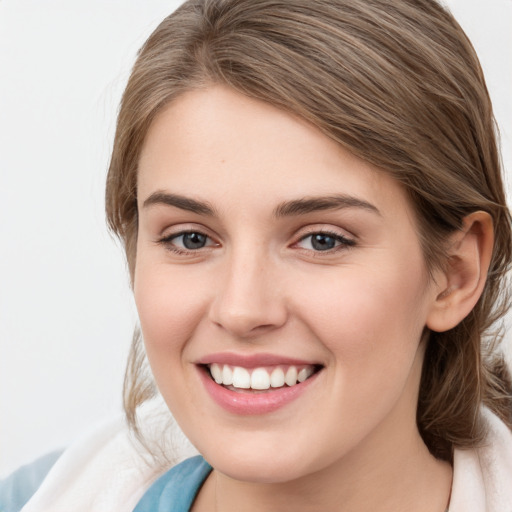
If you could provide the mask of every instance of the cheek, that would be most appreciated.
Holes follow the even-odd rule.
[[[155,264],[146,264],[142,261],[138,261],[135,273],[134,286],[134,295],[146,348],[152,367],[159,361],[163,364],[164,360],[159,356],[172,356],[171,360],[181,353],[187,341],[192,335],[204,314],[206,304],[204,288],[196,285],[197,281],[188,274],[181,272],[171,272],[169,268]]]
[[[425,324],[426,314],[424,295],[424,277],[420,266],[417,273],[412,272],[404,279],[404,272],[397,266],[381,264],[378,270],[372,271],[370,267],[348,269],[328,281],[321,287],[312,282],[302,288],[309,292],[302,295],[301,307],[310,329],[332,354],[336,364],[352,375],[385,373],[394,368],[407,368],[407,361],[412,362]]]

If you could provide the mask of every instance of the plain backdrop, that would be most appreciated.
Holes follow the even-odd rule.
[[[121,412],[121,393],[124,365],[136,316],[122,252],[107,232],[104,217],[104,181],[113,137],[116,110],[137,50],[162,18],[181,2],[157,0],[0,0],[0,476],[50,450],[65,446],[94,423]],[[512,91],[512,0],[452,0],[447,3],[472,40],[481,59],[502,134],[503,156],[511,190]]]

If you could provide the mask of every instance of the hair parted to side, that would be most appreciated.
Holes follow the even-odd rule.
[[[156,115],[171,101],[186,91],[220,83],[304,118],[349,151],[387,172],[406,189],[416,212],[425,259],[429,270],[443,264],[446,237],[461,227],[464,216],[481,209],[493,216],[495,243],[489,276],[482,296],[470,315],[449,332],[431,332],[424,363],[417,414],[418,427],[432,454],[449,461],[454,447],[473,447],[482,440],[486,429],[479,411],[483,403],[512,426],[512,402],[508,373],[496,347],[500,340],[499,321],[508,306],[507,275],[512,256],[511,218],[506,204],[492,108],[481,68],[473,48],[454,18],[434,0],[196,0],[189,0],[160,24],[141,49],[122,99],[106,190],[106,208],[109,225],[124,243],[132,279],[136,262],[137,216],[137,170],[139,155],[149,127]],[[146,371],[140,336],[134,336],[124,389],[126,415],[136,430],[136,408],[155,392]]]

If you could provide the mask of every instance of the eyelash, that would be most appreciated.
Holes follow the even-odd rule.
[[[325,250],[318,250],[301,248],[303,250],[314,253],[316,257],[325,254],[332,254],[341,250],[345,250],[356,245],[356,241],[346,237],[337,232],[321,229],[310,232],[300,237],[298,241],[292,245],[296,245],[305,240],[316,235],[326,236],[333,239],[338,245],[333,248]],[[194,234],[203,236],[212,241],[212,238],[205,233],[199,230],[187,230],[174,233],[157,240],[157,243],[163,245],[168,250],[179,255],[196,255],[200,251],[215,246],[216,243],[195,249],[190,249],[179,247],[173,244],[175,240],[188,234]]]
[[[312,251],[316,256],[320,256],[323,254],[329,255],[337,252],[342,250],[346,250],[356,245],[356,241],[341,234],[336,232],[323,229],[317,229],[319,230],[314,230],[304,235],[296,242],[293,244],[295,245],[307,239],[316,235],[325,236],[334,239],[334,241],[338,243],[334,248],[322,251],[318,250],[306,249],[303,250]]]
[[[179,255],[195,255],[201,250],[207,249],[215,245],[207,246],[196,249],[190,249],[179,247],[173,244],[175,240],[188,234],[194,234],[203,236],[212,242],[212,238],[205,233],[199,230],[185,230],[179,232],[168,235],[158,240],[157,239],[157,243],[162,245],[168,250]]]

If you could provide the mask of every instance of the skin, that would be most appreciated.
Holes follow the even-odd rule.
[[[150,127],[140,160],[138,181],[139,225],[134,291],[147,353],[159,389],[181,428],[214,469],[199,494],[192,510],[325,511],[444,511],[449,499],[452,467],[431,457],[417,430],[415,414],[425,342],[425,327],[440,320],[439,298],[451,283],[445,274],[435,273],[435,282],[429,281],[411,207],[404,191],[391,177],[341,148],[314,127],[267,104],[246,97],[221,86],[187,92],[162,111]],[[217,351],[239,354],[271,353],[319,363],[324,367],[301,397],[272,413],[243,416],[226,411],[211,399],[200,379],[196,361]],[[335,194],[355,198],[369,206],[354,205],[276,217],[275,209],[286,202]],[[210,205],[215,216],[147,199],[156,193],[176,194]],[[310,235],[324,230],[351,242],[337,241],[335,250],[315,251]],[[182,253],[184,230],[207,234],[206,247]]]

